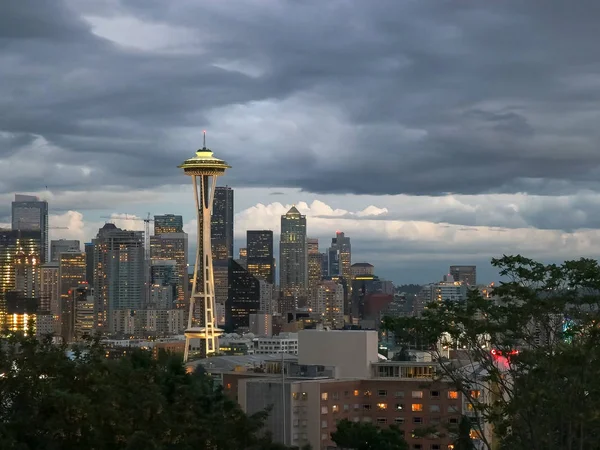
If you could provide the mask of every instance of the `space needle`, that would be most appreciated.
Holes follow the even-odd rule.
[[[215,292],[211,243],[211,216],[217,178],[225,173],[226,169],[231,168],[225,161],[215,158],[212,151],[206,147],[206,133],[204,131],[203,148],[198,150],[195,156],[186,160],[178,167],[184,170],[184,174],[192,177],[193,187],[197,216],[197,245],[192,288],[187,327],[185,334],[186,341],[185,345],[184,362],[188,361],[192,347],[192,342],[200,341],[200,347],[193,347],[200,357],[206,357],[219,351],[219,337],[222,333],[221,329],[217,328],[215,317]]]

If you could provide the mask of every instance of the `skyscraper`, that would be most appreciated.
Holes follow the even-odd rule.
[[[183,233],[183,220],[181,215],[165,214],[167,215],[154,215],[154,235],[157,235],[169,233]]]
[[[264,280],[269,284],[273,284],[275,273],[273,249],[273,230],[247,230],[247,256],[246,256],[247,270],[257,278]]]
[[[187,327],[185,331],[186,343],[184,354],[184,361],[188,360],[190,351],[198,351],[200,355],[205,357],[218,351],[219,347],[218,338],[222,332],[216,325],[215,286],[213,268],[211,210],[213,214],[212,219],[219,221],[214,215],[213,202],[217,178],[225,173],[226,169],[231,168],[225,161],[215,158],[212,151],[207,148],[204,141],[203,148],[197,151],[195,156],[186,160],[178,167],[184,170],[185,174],[192,177],[194,197],[196,206],[197,220],[197,245],[193,279],[193,283]],[[220,202],[217,213],[226,219],[231,217],[231,245],[227,243],[228,228],[226,224],[217,223],[218,240],[213,243],[219,244],[219,239],[225,239],[226,252],[218,257],[226,256],[229,260],[233,250],[233,191],[231,191],[230,202]],[[192,344],[197,341],[201,343],[192,349]],[[228,193],[225,198],[229,197]]]
[[[137,310],[142,308],[144,299],[145,267],[144,233],[140,231],[132,231],[122,230],[111,223],[107,223],[101,228],[93,241],[94,245],[94,289],[96,305],[96,322],[99,329],[105,332],[111,332],[119,327],[114,322],[115,312],[121,310]]]
[[[336,233],[336,237],[332,238],[332,244],[328,251],[329,265],[328,275],[331,277],[338,276],[343,276],[349,283],[351,279],[351,249],[350,238],[345,236],[344,232],[338,231]]]
[[[229,281],[228,277],[229,271],[229,260],[233,258],[233,238],[234,216],[234,192],[232,188],[218,186],[215,190],[214,200],[211,221],[211,240],[213,260],[213,269],[215,289],[215,299],[217,304],[225,305],[228,297],[228,293]]]
[[[55,262],[59,260],[60,253],[67,252],[77,252],[81,251],[81,246],[79,240],[72,240],[60,239],[58,240],[52,240],[50,243],[50,260]]]
[[[63,338],[63,342],[71,342],[74,337],[75,308],[74,301],[73,290],[86,283],[86,254],[82,252],[62,252],[59,256],[59,282],[60,304],[60,334]]]
[[[324,325],[339,329],[344,327],[344,289],[342,285],[330,280],[327,280],[320,283],[317,287],[316,299],[313,311],[321,315]]]
[[[452,276],[454,281],[458,281],[462,282],[466,285],[474,286],[477,284],[476,271],[476,265],[451,265],[449,272]]]
[[[31,231],[39,231],[41,234],[41,243],[39,256],[42,263],[49,261],[48,248],[48,203],[35,196],[28,195],[16,194],[15,199],[12,203],[12,230]]]
[[[306,216],[302,214],[293,206],[286,214],[281,216],[280,255],[279,261],[280,267],[280,289],[283,296],[292,296],[296,297],[305,295],[308,281],[307,258],[307,237],[306,233],[307,229]]]
[[[229,297],[226,306],[226,323],[231,332],[241,328],[245,329],[249,329],[250,323],[250,314],[256,314],[260,309],[260,281],[242,266],[233,260],[230,263],[229,278],[230,282]]]
[[[214,196],[214,200],[211,221],[211,241],[214,261],[223,261],[227,262],[229,258],[233,258],[233,245],[234,241],[233,237],[234,223],[234,190],[230,187],[226,186],[224,187],[216,187]]]
[[[323,277],[322,266],[322,261],[323,257],[318,248],[318,239],[314,238],[307,238],[308,257],[308,306],[309,308],[313,308],[316,300],[316,289]]]
[[[162,234],[151,236],[150,240],[151,250],[151,257],[153,261],[164,260],[171,260],[176,262],[178,279],[177,284],[176,307],[183,308],[189,305],[188,298],[188,284],[189,280],[188,267],[188,235],[184,232],[171,232]]]
[[[94,244],[90,242],[91,243],[85,243],[84,246],[86,257],[86,280],[91,287],[93,285],[94,275]]]
[[[59,266],[58,262],[51,262],[42,265],[40,269],[41,286],[40,303],[40,311],[50,313],[52,317],[52,330],[56,335],[60,334],[60,311]]]
[[[5,294],[10,291],[14,291],[17,287],[17,273],[16,268],[17,258],[28,260],[32,262],[33,258],[37,260],[40,256],[42,250],[41,237],[41,231],[4,230],[0,230],[0,325],[4,323],[6,311],[6,298]]]

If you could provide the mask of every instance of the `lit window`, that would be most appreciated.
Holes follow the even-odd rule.
[[[467,411],[472,412],[474,411],[474,407],[472,403],[471,405],[470,403],[466,405],[467,407]]]
[[[415,412],[419,412],[423,411],[423,404],[412,404],[411,407],[412,411]]]
[[[372,395],[370,394],[372,394],[370,390],[366,390],[368,391],[364,391],[364,396],[368,397]]]
[[[302,400],[307,400],[307,393],[305,392],[303,392],[301,396]]]
[[[323,392],[321,395],[321,399],[326,401],[327,399],[328,401],[328,394],[327,392]]]
[[[358,390],[354,390],[354,395],[355,397],[360,395],[360,391]]]
[[[412,398],[423,398],[423,391],[412,391]]]
[[[448,398],[451,399],[458,399],[458,391],[448,391]]]
[[[471,391],[471,397],[475,399],[478,399],[480,397],[481,393],[479,390],[475,390]]]
[[[396,404],[395,407],[396,410],[404,410],[404,404]]]
[[[292,398],[295,400],[299,400],[300,396],[301,395],[297,392],[295,392],[292,394]]]
[[[326,414],[328,413],[328,409],[327,406],[322,406],[321,409],[321,414]]]
[[[387,403],[377,403],[377,406],[378,410],[386,410],[387,408]]]
[[[339,412],[339,406],[337,405],[332,405],[332,412],[335,413]]]

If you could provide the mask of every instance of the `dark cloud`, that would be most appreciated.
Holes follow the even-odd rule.
[[[480,194],[489,192],[555,194],[587,189],[599,191],[600,159],[597,119],[600,91],[599,2],[582,0],[575,6],[561,0],[453,2],[381,0],[377,2],[329,1],[177,1],[177,5],[159,0],[116,1],[56,0],[52,2],[5,1],[0,16],[0,162],[8,168],[0,184],[2,192],[43,189],[84,191],[109,186],[142,189],[183,182],[175,166],[198,146],[198,131],[205,127],[217,130],[214,143],[219,155],[234,165],[227,182],[236,186],[297,187],[309,192],[330,193],[442,195],[446,193]],[[228,124],[227,119],[261,125],[260,106],[271,105],[270,118],[279,122],[254,131]],[[108,35],[95,28],[101,22],[110,25]],[[554,223],[549,219],[536,219],[532,211],[531,223]],[[32,174],[29,163],[33,155],[38,163]]]

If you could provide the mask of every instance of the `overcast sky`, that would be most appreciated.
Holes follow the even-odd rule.
[[[107,215],[181,213],[193,235],[193,202],[189,180],[175,167],[201,145],[202,130],[208,130],[208,146],[233,167],[221,181],[235,188],[237,246],[244,245],[245,230],[265,227],[279,233],[279,216],[295,203],[308,217],[308,230],[325,248],[337,229],[352,237],[353,262],[371,261],[380,275],[399,283],[435,281],[454,263],[477,263],[480,282],[498,279],[488,261],[493,256],[517,253],[551,262],[582,256],[597,257],[600,251],[600,26],[600,1],[596,0],[221,0],[3,0],[0,5],[0,222],[10,222],[10,203],[15,192],[39,194],[50,202],[52,226],[69,226],[69,230],[52,230],[52,236],[90,240]],[[143,221],[129,221],[116,224],[142,229]]]

